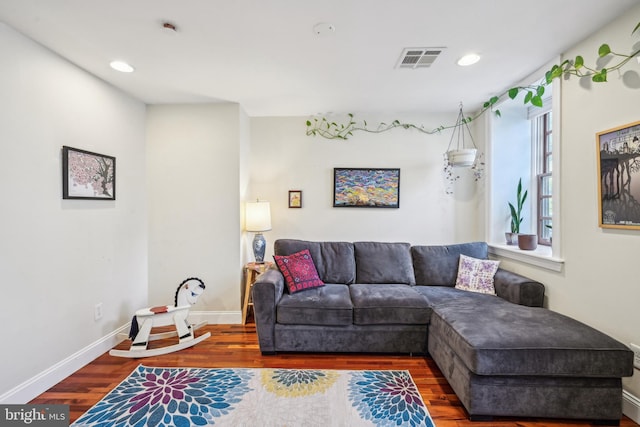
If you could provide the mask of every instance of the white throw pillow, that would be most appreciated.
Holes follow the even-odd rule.
[[[499,266],[499,261],[478,259],[466,256],[461,254],[459,260],[458,273],[455,288],[468,291],[494,295],[496,295],[494,284],[494,278]]]

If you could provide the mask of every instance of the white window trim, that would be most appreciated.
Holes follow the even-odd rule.
[[[564,259],[553,256],[551,247],[547,246],[539,245],[536,250],[530,251],[526,251],[504,244],[489,243],[489,253],[497,258],[506,258],[534,266],[550,270],[557,272],[561,272],[564,264]]]
[[[562,140],[561,117],[561,79],[554,79],[552,83],[552,104],[551,108],[553,112],[552,118],[553,128],[552,168],[553,172],[553,210],[552,217],[554,238],[551,247],[539,245],[535,251],[524,251],[509,245],[488,241],[489,253],[494,257],[511,259],[525,264],[558,272],[562,271],[565,262],[562,256],[562,244],[561,233],[562,229],[561,218],[561,195],[560,186],[562,170],[560,165]],[[486,203],[485,241],[492,235],[489,222],[492,214],[490,203]],[[485,129],[487,145],[491,143],[491,119],[487,116]],[[487,159],[489,174],[491,169],[491,159]],[[487,193],[491,194],[491,189],[487,188]],[[495,108],[499,109],[499,104]],[[487,152],[492,151],[487,148]]]

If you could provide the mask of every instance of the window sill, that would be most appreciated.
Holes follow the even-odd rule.
[[[558,272],[562,271],[564,260],[557,257],[553,257],[551,247],[539,245],[536,250],[530,251],[521,250],[516,246],[491,243],[489,246],[489,253],[494,256],[515,260],[520,262]]]

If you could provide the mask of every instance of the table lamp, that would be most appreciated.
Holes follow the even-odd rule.
[[[256,233],[253,240],[253,251],[256,262],[260,263],[264,262],[264,258],[266,246],[266,241],[262,233],[262,232],[271,230],[270,202],[262,201],[257,200],[256,202],[246,202],[245,219],[245,227],[246,231]]]

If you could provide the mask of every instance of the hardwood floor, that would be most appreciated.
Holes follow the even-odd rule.
[[[195,346],[172,354],[141,359],[129,359],[114,357],[106,353],[30,402],[37,404],[70,404],[70,418],[74,421],[131,373],[139,364],[161,367],[196,367],[211,368],[234,367],[318,369],[348,369],[352,370],[369,369],[409,370],[416,383],[433,419],[438,427],[544,427],[589,426],[588,422],[565,420],[503,419],[487,422],[472,422],[468,420],[465,410],[433,361],[423,356],[395,355],[329,354],[280,354],[272,356],[262,356],[258,347],[254,324],[241,325],[208,325],[199,330],[198,335],[208,331],[212,334],[210,338]],[[619,424],[624,427],[639,426],[625,416]],[[150,348],[167,344],[157,340]],[[128,341],[116,347],[126,349]]]

